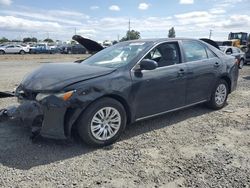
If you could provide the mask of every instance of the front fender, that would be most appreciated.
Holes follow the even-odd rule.
[[[68,108],[68,109],[65,115],[65,121],[64,128],[66,137],[71,137],[71,131],[74,126],[77,122],[77,121],[80,117],[80,116],[93,102],[98,100],[104,97],[109,97],[114,99],[118,101],[123,105],[125,109],[127,114],[128,120],[127,122],[131,122],[131,113],[130,109],[131,109],[129,105],[124,98],[125,97],[121,95],[117,92],[113,92],[109,94],[105,94],[101,92],[100,92],[93,94],[93,93],[84,100],[82,99],[84,101],[79,101],[72,105],[76,107],[74,108]],[[81,105],[78,104],[82,103],[81,104]]]

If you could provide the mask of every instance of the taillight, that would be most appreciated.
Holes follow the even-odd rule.
[[[241,62],[237,59],[235,59],[235,64],[239,65],[240,63]]]

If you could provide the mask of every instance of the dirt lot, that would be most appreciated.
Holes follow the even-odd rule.
[[[99,149],[89,148],[77,139],[73,139],[67,142],[42,139],[34,143],[29,139],[30,131],[19,122],[15,121],[0,124],[0,187],[250,187],[250,66],[245,66],[241,71],[237,91],[230,95],[228,99],[228,104],[223,110],[215,111],[208,110],[204,105],[200,105],[128,126],[121,139],[115,145]],[[33,62],[27,59],[23,62],[11,62],[0,57],[0,90],[6,90],[14,88],[26,73],[41,65],[38,58]],[[0,100],[0,109],[16,101],[12,99]],[[62,58],[67,61],[79,58],[74,56],[65,58],[60,55],[52,61],[58,61]],[[42,59],[43,62],[48,62],[52,59]],[[20,57],[15,56],[16,60]]]
[[[35,54],[37,55],[31,54],[20,55],[18,54],[14,55],[10,55],[6,54],[7,55],[0,55],[0,62],[19,62],[23,61],[28,62],[36,62],[40,63],[55,62],[59,62],[63,61],[65,62],[70,61],[68,62],[73,61],[86,58],[89,55],[81,54]]]

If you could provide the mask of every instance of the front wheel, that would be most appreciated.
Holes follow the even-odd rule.
[[[0,55],[6,54],[5,53],[5,51],[1,50],[0,51]]]
[[[226,81],[224,80],[219,80],[217,83],[215,88],[212,94],[210,101],[208,102],[208,106],[212,108],[213,109],[217,110],[223,108],[225,105],[227,100],[228,94],[228,85]]]
[[[79,134],[82,140],[86,143],[93,146],[103,146],[111,144],[115,142],[119,137],[125,128],[126,126],[126,112],[122,104],[116,100],[109,98],[103,98],[98,100],[90,105],[83,113],[80,118],[77,126]]]

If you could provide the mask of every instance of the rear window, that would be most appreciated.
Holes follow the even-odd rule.
[[[201,60],[208,59],[206,50],[204,46],[198,42],[196,41],[184,41],[182,42],[183,46],[184,52],[186,59],[187,62],[193,61],[197,61]]]

